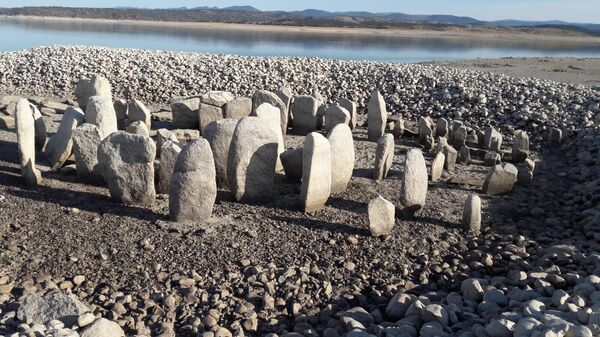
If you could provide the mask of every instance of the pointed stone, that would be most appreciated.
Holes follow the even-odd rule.
[[[395,223],[395,208],[393,204],[380,195],[378,197],[370,201],[368,205],[369,228],[372,236],[376,237],[383,236],[387,236],[391,234]]]
[[[296,96],[292,105],[293,121],[292,126],[294,134],[301,135],[305,135],[316,130],[317,128],[317,112],[319,105],[317,100],[311,96]]]
[[[426,145],[426,143],[431,143],[429,140],[433,138],[433,122],[430,117],[425,117],[421,116],[419,119],[418,123],[419,133],[419,143],[422,145]]]
[[[90,97],[95,96],[99,96],[108,97],[112,99],[111,86],[109,81],[104,77],[95,74],[89,79],[80,79],[77,84],[75,88],[75,94],[78,103],[82,111],[86,111],[88,102]]]
[[[378,141],[381,136],[383,136],[387,119],[387,112],[385,102],[383,96],[376,89],[373,93],[368,104],[368,139],[373,142]]]
[[[35,122],[33,112],[31,106],[28,101],[24,99],[20,99],[16,104],[15,117],[15,126],[17,137],[17,144],[20,160],[21,172],[27,186],[31,187],[35,187],[42,183],[41,173],[35,166],[35,156],[36,152],[35,145]]]
[[[97,167],[98,162],[97,155],[97,151],[102,139],[99,128],[95,125],[90,123],[85,123],[77,127],[73,132],[73,152],[75,157],[76,169],[78,177],[86,182],[99,183],[103,181],[102,176]]]
[[[382,180],[386,178],[392,165],[394,157],[394,150],[395,146],[394,139],[393,135],[388,133],[384,135],[379,139],[377,143],[375,160],[373,172],[373,180]]]
[[[355,162],[355,152],[352,132],[347,124],[338,124],[331,130],[327,136],[330,144],[332,161],[331,165],[332,169],[331,178],[331,188],[330,193],[332,194],[344,192],[347,188],[352,176]]]
[[[135,121],[140,121],[146,124],[147,129],[151,131],[151,113],[149,109],[140,101],[136,99],[131,99],[128,104],[128,123],[130,124]]]
[[[445,156],[443,152],[437,152],[437,153],[432,163],[431,168],[431,180],[432,182],[436,182],[440,180],[442,176],[445,160]]]
[[[301,198],[305,212],[310,213],[314,212],[323,208],[330,195],[331,187],[331,148],[329,143],[325,137],[318,133],[314,132],[306,136],[303,147],[303,173],[301,189]]]
[[[68,107],[64,114],[56,134],[50,138],[45,148],[45,156],[53,170],[60,168],[71,155],[73,147],[73,138],[72,140],[73,131],[81,124],[85,121],[85,116],[81,110],[70,107]]]
[[[357,124],[357,104],[354,102],[346,98],[341,98],[338,103],[340,106],[348,111],[350,115],[350,122],[348,124],[352,131],[356,128]]]
[[[421,151],[417,149],[411,149],[407,152],[404,166],[404,170],[402,176],[402,184],[400,194],[399,206],[398,207],[403,213],[412,214],[421,209],[425,204],[427,194],[428,182],[427,167]]]
[[[514,165],[507,163],[496,165],[489,170],[486,176],[483,187],[483,192],[488,195],[495,195],[507,193],[511,191],[513,187],[517,180],[518,170]]]
[[[112,133],[118,131],[116,114],[112,100],[110,97],[102,96],[91,96],[89,99],[85,113],[85,118],[86,122],[98,126],[101,138],[103,139]]]
[[[465,228],[474,233],[479,233],[481,229],[481,201],[480,197],[474,194],[470,194],[467,199],[464,206],[463,217],[463,224]]]
[[[199,117],[198,112],[200,105],[200,97],[192,97],[172,103],[170,107],[172,112],[173,126],[174,128],[183,129],[198,129],[200,124],[199,123]]]
[[[350,113],[344,108],[339,105],[335,104],[330,106],[325,110],[324,115],[324,127],[327,133],[334,128],[338,124],[346,124],[346,125],[350,124],[351,118]]]
[[[158,176],[157,193],[162,194],[169,194],[171,186],[171,180],[174,170],[176,161],[178,156],[182,149],[182,145],[176,142],[169,140],[161,144],[161,156],[159,164],[158,172]]]
[[[278,109],[280,113],[280,126],[282,135],[286,135],[287,131],[288,115],[288,110],[287,106],[275,93],[265,90],[257,90],[254,94],[252,98],[252,110],[253,112],[264,103],[268,103]]]
[[[236,126],[238,121],[234,119],[223,119],[209,124],[205,130],[205,136],[211,147],[215,164],[217,186],[221,188],[228,188],[227,177],[227,160],[228,160],[231,143]]]

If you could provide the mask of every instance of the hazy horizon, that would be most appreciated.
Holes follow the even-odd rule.
[[[306,0],[299,3],[284,3],[274,0],[245,0],[201,1],[180,0],[168,2],[168,6],[164,6],[164,1],[156,0],[92,0],[88,1],[76,0],[4,0],[0,2],[0,7],[53,6],[76,7],[102,7],[106,8],[125,7],[156,8],[201,7],[205,6],[222,8],[232,6],[252,6],[261,10],[268,11],[280,10],[285,11],[295,11],[309,9],[315,9],[340,12],[349,11],[388,12],[400,12],[408,14],[431,15],[445,15],[466,16],[485,21],[508,20],[546,21],[557,20],[579,23],[600,23],[600,1],[594,0],[581,0],[576,4],[562,0],[488,0],[484,2],[476,0],[457,0],[450,2],[446,0],[434,0],[426,1],[410,0],[406,1],[388,0],[372,1],[368,3],[361,1],[330,1]]]

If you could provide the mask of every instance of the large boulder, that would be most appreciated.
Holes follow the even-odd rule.
[[[227,188],[228,185],[227,180],[227,163],[229,155],[230,147],[234,132],[238,121],[234,119],[222,119],[209,124],[204,131],[204,137],[210,144],[212,151],[215,165],[217,186],[221,188]]]
[[[32,109],[28,101],[24,99],[19,99],[16,105],[15,116],[15,126],[17,137],[17,144],[20,160],[21,172],[26,184],[31,187],[34,187],[40,184],[42,180],[41,173],[35,166],[35,157],[36,153],[35,144],[35,122]]]
[[[268,103],[263,103],[257,108],[253,111],[254,115],[265,121],[266,124],[271,126],[272,130],[277,134],[278,140],[278,151],[277,158],[276,171],[279,171],[283,169],[279,156],[285,150],[284,143],[284,138],[280,128],[280,121],[281,115],[278,108],[275,107]]]
[[[391,235],[395,221],[395,208],[393,204],[380,195],[378,197],[370,201],[368,205],[369,228],[371,235],[377,237]]]
[[[154,162],[156,151],[156,147],[154,141],[149,137],[127,133],[122,131],[118,131],[105,138],[100,144],[98,151],[98,167],[105,180],[108,185],[111,196],[112,197],[125,203],[138,204],[143,204],[152,202],[155,198],[154,175]]]
[[[376,89],[373,93],[368,104],[367,111],[368,109],[368,139],[373,142],[378,141],[385,131],[385,127],[387,119],[387,111],[384,99],[382,95]]]
[[[296,148],[287,150],[283,152],[280,156],[283,168],[287,179],[293,182],[297,182],[301,181],[302,177],[303,155],[303,149],[301,146]]]
[[[146,124],[146,126],[150,131],[151,127],[151,113],[149,109],[140,101],[136,99],[131,99],[128,103],[128,123],[130,124],[135,121],[140,121]]]
[[[326,109],[324,113],[324,127],[327,133],[328,132],[333,129],[336,125],[340,124],[344,124],[349,125],[351,120],[350,113],[344,108],[337,104],[333,104]]]
[[[110,97],[102,96],[91,96],[89,99],[85,112],[85,122],[95,125],[98,127],[102,140],[112,133],[118,131],[116,113],[114,109],[114,105],[112,100]]]
[[[357,104],[354,102],[346,98],[341,98],[338,103],[340,106],[348,111],[350,115],[350,122],[348,124],[352,131],[356,128],[357,124]]]
[[[229,189],[238,201],[257,201],[271,196],[278,154],[278,135],[271,127],[258,117],[245,117],[240,120],[235,129],[231,142],[227,164],[227,178]]]
[[[169,198],[169,209],[171,217],[179,222],[203,221],[210,218],[216,198],[217,192],[215,168],[212,151],[210,145],[206,139],[199,139],[185,145],[182,150],[177,159],[173,175],[171,181],[171,188]]]
[[[318,133],[312,132],[305,137],[303,148],[303,172],[301,190],[301,198],[305,212],[313,212],[323,208],[330,195],[331,187],[331,148],[329,143],[325,137]]]
[[[284,136],[287,132],[288,114],[288,108],[287,104],[282,101],[277,94],[266,90],[257,90],[254,94],[252,98],[252,111],[255,112],[263,103],[268,103],[278,109],[280,113],[280,124],[281,132]]]
[[[85,117],[81,110],[70,107],[68,107],[64,114],[56,134],[50,138],[45,148],[45,155],[52,169],[60,168],[70,156],[72,152],[73,144],[72,134],[75,129],[80,124],[84,123]]]
[[[110,321],[104,318],[100,318],[92,323],[92,324],[85,328],[81,334],[81,337],[124,337],[125,335],[124,331],[116,322]]]
[[[171,186],[171,180],[174,170],[175,166],[178,156],[182,149],[182,145],[177,142],[169,140],[161,144],[161,156],[158,169],[158,174],[157,193],[164,194],[169,194]]]
[[[292,109],[293,119],[292,126],[294,134],[301,135],[305,135],[316,130],[317,128],[317,112],[319,105],[318,101],[313,97],[304,95],[302,96],[296,96],[292,105]]]
[[[66,326],[70,327],[76,324],[79,316],[89,311],[88,307],[84,304],[73,294],[68,294],[58,291],[42,294],[32,294],[27,296],[20,305],[17,314],[17,318],[21,321],[30,325],[37,324],[45,324],[53,320],[61,320]]]
[[[104,181],[97,167],[98,162],[97,153],[98,148],[102,140],[100,130],[96,125],[89,123],[85,123],[77,127],[73,132],[73,152],[75,157],[75,161],[77,174],[82,180],[97,183]]]
[[[413,213],[421,209],[425,204],[428,185],[428,175],[425,161],[421,151],[417,149],[411,149],[407,152],[404,166],[404,170],[402,176],[402,181],[399,204],[398,208],[404,213]]]
[[[391,167],[393,162],[394,156],[394,150],[395,146],[393,134],[385,134],[378,140],[376,149],[374,169],[373,170],[373,179],[378,180],[382,180],[386,178]]]
[[[92,75],[91,79],[80,79],[77,84],[75,88],[75,95],[80,108],[84,111],[86,110],[89,98],[93,96],[102,96],[112,98],[111,86],[109,81],[106,78],[99,75]]]
[[[514,185],[517,181],[518,171],[514,165],[507,163],[496,165],[490,168],[485,178],[483,188],[483,192],[488,195],[495,195],[507,193],[511,191]]]
[[[326,138],[329,140],[331,151],[331,166],[332,170],[331,175],[331,194],[338,193],[345,191],[352,176],[355,162],[355,154],[354,143],[350,127],[346,124],[337,124],[329,133]]]
[[[199,123],[198,110],[200,106],[200,97],[193,97],[174,102],[171,105],[172,116],[173,122],[173,127],[181,129],[199,129]]]
[[[252,99],[247,97],[240,97],[232,100],[226,103],[223,109],[224,111],[224,118],[229,119],[235,119],[237,120],[250,115],[252,111]]]

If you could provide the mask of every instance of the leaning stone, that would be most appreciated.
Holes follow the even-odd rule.
[[[173,126],[174,128],[187,129],[195,129],[199,128],[199,119],[198,110],[200,106],[200,97],[192,97],[172,103],[170,107],[172,112]]]
[[[325,137],[318,133],[314,132],[306,136],[303,147],[303,172],[301,190],[301,198],[305,212],[314,212],[324,207],[330,195],[331,187],[331,148],[329,143]]]
[[[298,147],[296,148],[287,150],[282,153],[280,157],[284,170],[287,179],[294,182],[300,182],[302,177],[303,155],[303,147]]]
[[[81,110],[69,107],[64,114],[56,134],[50,138],[45,148],[45,154],[46,158],[49,162],[52,169],[57,169],[61,167],[67,159],[71,156],[73,147],[73,140],[72,138],[73,132],[78,125],[84,123],[85,117]]]
[[[481,200],[478,196],[474,194],[470,194],[467,199],[464,206],[463,217],[463,225],[469,230],[475,233],[479,233],[481,228]]]
[[[81,337],[124,337],[125,334],[121,327],[115,322],[110,321],[104,318],[100,318],[93,323],[89,327],[85,328],[81,334]]]
[[[46,324],[53,320],[58,320],[63,322],[68,328],[76,324],[79,316],[90,310],[73,294],[68,294],[58,291],[42,295],[38,294],[32,294],[27,296],[20,305],[17,314],[17,318],[21,321],[30,325],[37,324]]]
[[[211,147],[207,140],[200,139],[187,144],[181,151],[177,159],[174,172],[171,181],[171,189],[169,197],[169,208],[171,217],[178,222],[204,221],[211,217],[212,212],[217,193],[215,167]]]
[[[227,178],[229,189],[238,201],[254,201],[266,198],[271,196],[278,154],[278,134],[268,125],[258,117],[244,117],[238,122],[232,138],[227,165]]]
[[[141,121],[146,124],[149,131],[151,128],[151,113],[149,109],[140,101],[136,99],[131,99],[128,104],[128,123],[130,124],[135,121]]]
[[[434,182],[438,181],[441,179],[443,171],[445,160],[445,156],[443,152],[437,152],[436,156],[433,161],[431,167],[431,181]]]
[[[98,170],[97,166],[98,162],[97,157],[97,151],[102,139],[99,128],[95,125],[90,123],[85,123],[77,127],[73,132],[73,152],[75,157],[75,161],[77,174],[82,180],[97,183],[102,181],[102,177]]]
[[[117,122],[117,126],[118,130],[125,130],[127,126],[127,121],[128,105],[127,101],[123,99],[115,99],[113,102],[113,106],[116,114]]]
[[[346,98],[341,98],[338,103],[340,106],[348,111],[350,115],[350,122],[348,124],[352,131],[356,128],[357,124],[357,104],[354,102]]]
[[[112,100],[110,97],[100,96],[91,96],[89,99],[85,113],[85,117],[86,123],[89,123],[98,126],[102,140],[112,133],[118,131],[116,114]]]
[[[280,129],[280,121],[281,115],[278,108],[275,107],[268,103],[264,103],[254,110],[253,113],[257,117],[264,120],[267,124],[271,126],[273,130],[277,135],[278,139],[278,151],[277,158],[276,171],[281,171],[283,168],[279,156],[285,150],[284,143],[284,139]]]
[[[529,152],[529,137],[525,131],[519,130],[515,135],[513,139],[512,158],[513,162],[520,163],[524,161],[528,158]]]
[[[471,156],[469,147],[468,147],[465,145],[463,145],[458,152],[457,161],[457,162],[465,164],[469,164],[471,161]]]
[[[407,152],[404,166],[404,170],[402,176],[402,184],[400,193],[399,208],[403,213],[411,214],[421,209],[425,204],[428,185],[428,177],[426,164],[421,151],[417,149],[411,149]]]
[[[204,129],[211,123],[223,119],[223,112],[221,107],[219,107],[207,104],[201,103],[200,107],[198,112],[199,116],[200,131],[201,135],[204,135]]]
[[[331,194],[339,193],[345,191],[351,179],[353,172],[355,160],[355,154],[354,143],[350,127],[346,124],[338,124],[331,130],[327,136],[330,144],[332,161],[331,165],[332,169],[331,176]]]
[[[378,237],[379,236],[386,236],[391,234],[395,221],[395,208],[393,204],[380,195],[378,197],[370,201],[368,206],[369,228],[372,236]]]
[[[162,156],[161,155],[161,149],[163,144],[167,141],[179,142],[179,141],[175,133],[167,129],[163,128],[157,130],[156,136],[157,156],[158,157]]]
[[[134,121],[127,126],[126,130],[128,133],[146,136],[150,137],[149,136],[149,131],[145,123],[141,121]]]
[[[395,148],[394,138],[392,134],[386,134],[381,137],[377,143],[375,161],[373,172],[373,179],[377,180],[381,180],[386,178],[391,167],[393,162],[394,156],[394,146]]]
[[[98,75],[94,75],[89,79],[83,79],[79,80],[75,88],[75,94],[78,103],[82,111],[86,111],[89,98],[93,96],[101,96],[108,97],[112,99],[111,86],[109,81],[104,77]]]
[[[383,97],[377,90],[372,93],[372,95],[368,104],[368,139],[371,141],[378,141],[383,134],[384,134],[387,117],[387,112],[385,102]]]
[[[500,163],[501,161],[501,156],[499,153],[492,151],[486,151],[484,157],[484,165],[487,166],[494,166]]]
[[[35,143],[35,121],[31,106],[28,101],[24,99],[20,99],[16,105],[15,119],[17,139],[17,145],[20,159],[21,171],[26,184],[31,187],[34,187],[40,184],[42,180],[41,173],[35,166],[35,156],[36,152]]]
[[[44,118],[36,106],[32,104],[29,104],[33,114],[34,119],[35,131],[35,145],[37,150],[41,151],[45,147],[47,140],[47,130]]]
[[[224,118],[229,119],[233,119],[237,120],[251,115],[252,109],[252,99],[247,97],[240,97],[232,100],[226,103],[224,107]]]
[[[252,111],[254,112],[264,103],[268,103],[278,109],[280,113],[280,126],[282,135],[286,135],[287,131],[288,115],[288,110],[287,106],[275,93],[265,90],[257,90],[254,94],[252,98]]]
[[[556,146],[561,144],[562,142],[562,130],[557,128],[554,128],[550,130],[550,131],[548,139],[548,142],[550,146]]]
[[[518,172],[517,169],[514,165],[507,163],[496,165],[489,170],[486,176],[483,187],[483,192],[488,195],[495,195],[507,193],[511,191],[515,182],[517,181],[517,176]]]
[[[333,104],[326,109],[324,113],[324,127],[327,133],[334,128],[338,124],[346,124],[346,125],[350,124],[351,119],[350,113],[344,108],[337,104]]]
[[[438,137],[447,137],[449,133],[448,129],[449,125],[448,120],[444,118],[439,118],[436,122],[436,127],[435,136]]]
[[[205,133],[204,137],[208,140],[212,150],[215,165],[217,186],[221,188],[227,188],[228,185],[227,180],[227,159],[228,161],[230,147],[234,132],[238,121],[233,119],[222,119],[208,125],[205,129]]]
[[[179,143],[169,140],[161,144],[161,157],[158,170],[159,170],[158,175],[157,193],[164,194],[169,194],[171,186],[171,180],[174,170],[176,161],[178,156],[182,149],[182,147]]]
[[[405,130],[404,121],[403,119],[399,119],[394,122],[394,129],[392,130],[392,134],[393,134],[395,138],[399,138],[403,135]]]
[[[453,172],[455,168],[458,154],[456,150],[452,147],[448,145],[443,148],[443,152],[445,156],[445,161],[444,168],[449,171]]]
[[[150,203],[155,199],[154,176],[154,162],[156,151],[156,147],[154,141],[150,138],[145,136],[130,134],[122,131],[118,131],[105,138],[100,144],[98,151],[98,167],[105,180],[108,185],[110,193],[112,197],[125,203],[139,204]]]
[[[305,135],[316,130],[317,128],[317,118],[318,102],[313,96],[296,96],[292,105],[293,122],[292,125],[294,133],[298,135]]]

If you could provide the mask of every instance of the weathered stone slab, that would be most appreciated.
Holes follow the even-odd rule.
[[[427,145],[427,144],[431,145],[431,139],[433,139],[433,132],[434,134],[433,126],[433,122],[430,117],[425,117],[421,116],[418,121],[419,143],[422,145]]]
[[[273,128],[273,131],[277,134],[278,140],[278,151],[277,158],[276,171],[279,171],[283,169],[279,156],[285,150],[283,134],[280,131],[280,121],[281,115],[278,108],[275,107],[268,103],[264,103],[252,112],[261,119],[262,119],[269,125]]]
[[[21,99],[16,103],[15,119],[17,139],[17,144],[20,160],[20,164],[23,177],[27,186],[32,187],[38,186],[42,181],[41,173],[35,166],[35,156],[36,152],[35,143],[35,122],[33,112],[30,104],[26,99]]]
[[[234,132],[238,121],[234,119],[221,119],[210,124],[204,129],[205,133],[204,138],[206,138],[210,145],[212,150],[215,165],[217,186],[221,188],[228,188],[227,177],[227,161],[229,157],[229,152]]]
[[[330,144],[332,162],[331,185],[330,193],[333,194],[345,191],[352,176],[355,162],[355,154],[354,143],[350,127],[346,124],[338,124],[331,130],[327,136]]]
[[[453,132],[452,145],[455,149],[459,150],[464,146],[465,146],[467,138],[467,129],[465,126],[461,126]]]
[[[303,156],[303,147],[298,147],[296,148],[287,150],[282,153],[280,157],[284,170],[287,179],[294,182],[299,182],[302,178]]]
[[[351,117],[349,112],[344,108],[337,104],[333,104],[326,109],[324,113],[324,129],[328,132],[334,128],[338,124],[344,124],[348,125],[351,121]]]
[[[378,237],[381,236],[387,236],[391,234],[395,223],[395,208],[393,204],[380,195],[378,197],[370,201],[368,205],[369,228],[372,236]]]
[[[400,193],[399,208],[404,214],[412,214],[421,209],[425,204],[428,185],[428,177],[426,164],[421,151],[417,149],[411,149],[407,152],[404,166],[404,170],[402,176],[402,184]]]
[[[443,152],[439,151],[436,155],[432,163],[431,168],[431,181],[434,182],[438,181],[441,179],[445,162],[445,156]]]
[[[254,94],[252,98],[252,110],[253,112],[264,103],[268,103],[278,109],[280,113],[280,126],[282,135],[286,135],[287,131],[288,115],[288,108],[286,104],[275,93],[265,90],[257,90]]]
[[[465,228],[475,233],[479,233],[481,229],[481,200],[478,196],[474,194],[470,194],[467,199],[464,206],[463,217],[463,224]]]
[[[112,99],[112,89],[110,83],[106,78],[99,75],[92,75],[91,79],[80,79],[77,84],[75,88],[75,94],[78,103],[82,111],[86,111],[88,102],[90,97],[95,96],[101,96],[108,97]]]
[[[73,138],[72,140],[73,131],[81,124],[85,122],[85,116],[81,110],[70,107],[68,107],[64,114],[56,134],[50,138],[45,148],[45,156],[53,170],[60,168],[71,155],[73,147]]]
[[[171,180],[174,170],[176,161],[178,156],[182,149],[182,145],[176,142],[170,140],[164,141],[161,146],[161,156],[158,169],[158,174],[157,193],[164,194],[169,194],[171,187]]]
[[[231,141],[227,170],[227,177],[229,189],[238,201],[256,201],[271,197],[273,183],[278,154],[278,134],[259,117],[245,117],[238,122]]]
[[[104,139],[100,144],[98,151],[98,167],[108,186],[112,197],[125,203],[138,204],[151,203],[155,198],[154,175],[154,162],[156,151],[156,147],[154,142],[151,138],[144,136],[136,135],[121,131],[117,131]]]
[[[281,100],[287,108],[288,110],[288,126],[291,119],[291,115],[290,110],[293,97],[293,93],[292,88],[288,86],[285,86],[275,91],[275,93]]]
[[[316,130],[317,128],[317,112],[319,105],[318,101],[314,97],[305,95],[301,96],[296,96],[292,105],[293,122],[292,125],[294,134],[301,135],[305,135]]]
[[[126,100],[122,99],[115,99],[113,102],[113,106],[116,114],[117,122],[117,126],[118,130],[126,130],[127,126],[128,110],[128,103]]]
[[[201,103],[199,110],[199,117],[200,131],[201,135],[204,135],[204,129],[211,123],[223,119],[223,112],[221,107],[219,107],[207,104]]]
[[[98,127],[102,140],[112,133],[118,131],[116,113],[114,109],[113,101],[110,97],[102,96],[91,96],[89,99],[85,113],[85,121]]]
[[[455,168],[457,159],[458,153],[454,148],[448,145],[447,145],[442,150],[445,156],[445,159],[444,168],[450,172],[453,172]]]
[[[185,145],[178,157],[175,165],[175,169],[171,181],[171,189],[169,199],[169,208],[171,217],[178,222],[205,221],[211,217],[212,212],[217,193],[215,166],[211,148],[207,140],[203,139],[199,139]]]
[[[104,181],[100,173],[97,166],[98,162],[97,151],[102,139],[99,128],[95,125],[90,123],[85,123],[77,127],[73,132],[73,151],[75,158],[76,168],[77,174],[82,180],[97,183]]]
[[[185,144],[189,142],[200,138],[200,131],[198,130],[184,129],[176,129],[171,131],[176,135],[176,137],[178,142],[182,144]]]
[[[229,119],[235,119],[237,120],[251,115],[252,109],[252,99],[247,97],[240,97],[232,100],[226,103],[224,107],[224,118]]]
[[[356,128],[357,124],[357,104],[354,102],[346,98],[341,98],[338,103],[340,106],[348,111],[350,115],[350,122],[348,124],[352,131]]]
[[[306,136],[303,147],[303,172],[301,190],[301,198],[305,212],[314,212],[324,207],[330,195],[331,187],[331,161],[331,148],[329,143],[325,137],[318,133],[314,132]]]
[[[514,165],[507,163],[496,165],[489,170],[486,176],[483,187],[483,192],[488,195],[495,195],[507,193],[511,191],[514,185],[517,180],[518,170]]]
[[[377,143],[375,160],[373,172],[373,179],[377,180],[381,180],[386,178],[391,167],[393,162],[394,154],[394,146],[395,148],[394,138],[392,134],[386,134],[381,137]]]
[[[136,99],[131,99],[128,103],[128,123],[130,124],[135,121],[141,121],[146,124],[149,131],[151,128],[151,113],[149,109],[140,101]]]
[[[371,141],[378,141],[385,131],[385,126],[387,119],[387,111],[384,99],[382,95],[376,89],[373,93],[368,104],[367,111],[368,109],[368,139]]]
[[[519,164],[518,167],[518,171],[517,180],[518,184],[524,186],[528,186],[531,184],[535,167],[535,162],[528,158],[524,160],[524,162]]]
[[[200,125],[198,112],[201,102],[199,97],[193,97],[189,98],[175,102],[170,105],[172,113],[173,125],[174,128],[187,129],[198,129]]]

